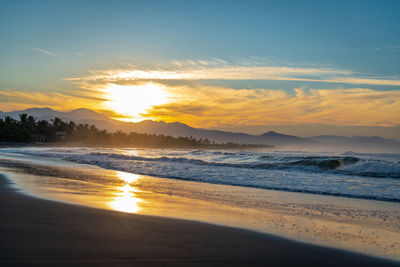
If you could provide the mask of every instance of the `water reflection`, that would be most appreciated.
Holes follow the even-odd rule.
[[[111,202],[109,204],[112,209],[119,211],[131,213],[138,213],[141,209],[139,203],[144,202],[140,198],[136,197],[135,193],[139,191],[130,185],[141,177],[138,175],[129,173],[121,172],[117,172],[117,176],[125,183],[124,186],[117,188],[118,192],[114,195],[116,195],[115,199]]]

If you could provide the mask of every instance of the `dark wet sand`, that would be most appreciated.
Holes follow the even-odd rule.
[[[34,198],[21,194],[8,187],[8,181],[0,175],[0,266],[50,266],[119,266],[123,265],[136,266],[325,266],[400,266],[399,262],[388,261],[334,249],[308,245],[273,236],[237,229],[195,222],[139,215],[89,208]]]

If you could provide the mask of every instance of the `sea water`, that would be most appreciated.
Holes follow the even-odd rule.
[[[138,174],[215,184],[221,184],[247,187],[324,195],[341,196],[345,197],[400,202],[400,154],[383,154],[346,152],[342,153],[316,152],[282,151],[251,151],[191,149],[148,149],[126,148],[71,148],[24,147],[20,148],[0,148],[0,153],[29,155],[43,157],[51,157],[73,162],[94,165],[104,168]]]

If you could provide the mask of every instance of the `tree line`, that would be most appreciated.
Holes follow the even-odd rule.
[[[19,115],[19,121],[7,116],[0,120],[0,142],[34,143],[36,138],[39,136],[48,144],[60,144],[94,146],[125,146],[136,147],[173,148],[206,148],[235,149],[258,148],[268,148],[273,147],[268,145],[241,144],[233,143],[227,143],[219,144],[210,141],[206,138],[180,137],[176,137],[160,134],[159,135],[133,132],[128,133],[120,131],[112,132],[98,129],[95,125],[81,124],[77,124],[72,121],[64,121],[57,117],[49,121],[45,120],[39,120],[33,116],[24,113]]]

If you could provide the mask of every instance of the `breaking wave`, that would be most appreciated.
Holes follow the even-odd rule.
[[[400,201],[400,178],[400,154],[363,154],[350,152],[339,154],[292,152],[227,151],[200,150],[146,149],[64,148],[25,148],[23,149],[0,149],[0,153],[13,153],[36,156],[57,158],[84,164],[95,165],[104,168],[151,176],[220,184],[317,194],[382,200],[389,201]]]
[[[215,162],[192,158],[180,157],[169,157],[165,156],[159,157],[150,157],[136,156],[112,153],[92,152],[91,156],[114,159],[140,161],[159,162],[182,163],[187,163],[197,165],[203,165],[219,167],[245,168],[252,169],[267,169],[278,170],[299,169],[307,171],[329,171],[332,173],[340,173],[348,175],[357,175],[382,178],[382,177],[395,178],[400,178],[400,162],[394,162],[378,160],[366,160],[355,157],[313,157],[284,157],[280,158],[269,156],[261,156],[257,158],[262,160],[268,160],[268,162],[260,163],[260,161],[239,163],[219,162]],[[214,152],[213,154],[234,156],[237,154],[231,153],[218,153]]]

